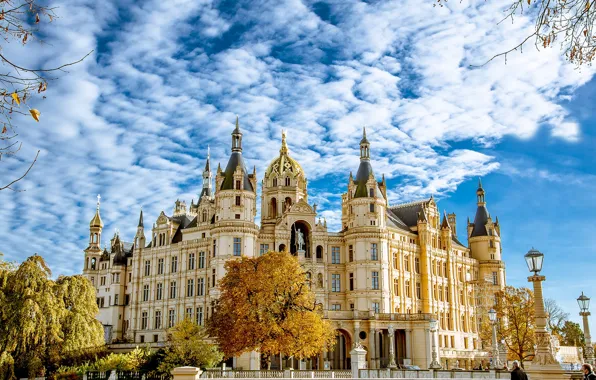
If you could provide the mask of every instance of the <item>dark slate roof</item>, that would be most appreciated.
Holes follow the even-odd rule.
[[[388,209],[386,213],[387,219],[387,225],[391,227],[398,228],[406,231],[411,232],[411,229],[389,209]]]
[[[483,236],[489,236],[485,226],[488,221],[489,213],[485,205],[479,205],[477,209],[473,224],[473,229],[470,237]]]
[[[189,216],[185,215],[180,215],[178,216],[172,217],[172,220],[179,224],[179,225],[172,239],[172,244],[182,241],[182,229],[188,228],[189,225],[194,221],[196,221],[196,217],[192,219]]]
[[[101,256],[99,261],[109,261],[109,253],[105,247],[104,250]]]
[[[357,173],[355,181],[354,181],[357,186],[354,196],[354,198],[367,197],[369,196],[366,185],[370,175],[373,173],[373,170],[369,160],[361,160]]]
[[[452,235],[452,241],[464,248],[466,248],[466,246],[459,241],[457,237],[458,236]]]
[[[141,208],[139,221],[138,226],[139,227],[144,227],[143,222],[143,212]]]
[[[200,194],[198,203],[200,203],[203,197],[204,196],[209,197],[207,198],[211,197],[211,192],[210,188],[203,188],[201,194]],[[191,205],[192,207],[192,202]]]
[[[241,152],[232,152],[224,173],[224,180],[220,190],[230,190],[234,189],[234,173],[239,164],[242,169],[244,174],[244,190],[254,192],[253,186],[249,180],[248,176],[248,172],[244,163]]]
[[[411,227],[417,226],[419,212],[422,210],[422,206],[428,202],[428,200],[423,200],[400,205],[393,206],[387,209],[403,222],[406,226]]]

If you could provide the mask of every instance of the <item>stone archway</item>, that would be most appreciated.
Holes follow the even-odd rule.
[[[334,347],[329,353],[329,360],[331,363],[331,369],[338,370],[351,368],[351,362],[349,353],[352,347],[352,340],[351,336],[347,330],[341,329],[337,329],[336,341]]]
[[[297,234],[299,231],[302,235],[304,240],[304,246],[303,248],[305,257],[310,257],[311,253],[311,228],[309,224],[304,221],[300,220],[293,223],[291,227],[290,254],[297,256],[298,254],[298,244]]]

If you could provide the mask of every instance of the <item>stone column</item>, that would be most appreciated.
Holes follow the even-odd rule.
[[[370,368],[373,369],[377,368],[376,365],[376,331],[375,329],[371,327],[369,331],[369,350]]]
[[[411,348],[412,341],[411,337],[412,333],[412,329],[406,329],[405,332],[405,350],[406,350],[405,354],[405,358],[408,359],[412,359],[412,346]]]
[[[389,325],[388,329],[389,345],[389,361],[388,368],[393,369],[397,367],[395,360],[395,336],[394,332],[395,332],[393,325]]]
[[[199,368],[186,366],[187,367],[179,367],[175,368],[172,372],[173,380],[199,380],[202,372]]]
[[[583,325],[585,341],[584,355],[586,360],[589,364],[594,364],[594,349],[592,345],[588,320],[588,316],[590,316],[590,312],[580,312],[580,316],[582,316],[583,320]]]
[[[570,379],[569,375],[566,375],[560,364],[556,360],[552,352],[552,348],[550,339],[550,335],[546,329],[546,314],[544,304],[542,288],[542,282],[546,277],[536,274],[528,277],[528,281],[533,283],[534,292],[535,324],[536,350],[534,358],[526,371],[531,379],[541,380],[560,379]]]
[[[351,362],[352,378],[359,379],[359,369],[366,369],[366,351],[359,344],[350,352],[351,358]]]

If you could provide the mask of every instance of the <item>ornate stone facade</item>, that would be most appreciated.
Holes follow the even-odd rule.
[[[169,216],[162,212],[153,225],[146,241],[142,210],[134,242],[126,244],[116,232],[107,249],[101,250],[102,224],[98,208],[90,226],[90,241],[85,253],[84,273],[96,287],[100,310],[98,318],[106,328],[106,336],[112,342],[163,342],[167,328],[186,316],[203,325],[212,311],[212,303],[219,295],[217,282],[224,274],[224,263],[237,257],[262,255],[272,250],[287,250],[297,256],[312,281],[312,289],[339,333],[335,350],[309,360],[307,366],[323,368],[326,361],[333,369],[350,368],[349,353],[352,347],[365,347],[368,368],[388,367],[393,357],[397,365],[414,364],[426,369],[432,359],[429,320],[437,318],[438,332],[435,337],[440,364],[452,368],[458,359],[461,367],[470,367],[487,355],[481,348],[478,336],[478,283],[489,284],[489,298],[505,285],[505,267],[501,259],[500,226],[497,219],[493,222],[486,208],[485,192],[480,183],[477,193],[477,207],[475,221],[467,224],[468,245],[458,241],[455,214],[441,216],[434,198],[398,205],[389,205],[385,179],[374,174],[370,157],[370,145],[365,132],[360,145],[360,165],[355,179],[350,173],[346,193],[342,195],[342,230],[330,233],[324,219],[318,216],[316,204],[309,204],[306,174],[298,162],[291,158],[284,133],[279,154],[268,167],[261,182],[261,225],[255,223],[257,200],[256,171],[248,173],[242,157],[242,134],[237,120],[232,137],[232,153],[225,171],[218,167],[213,191],[209,157],[203,175],[203,188],[198,203],[176,201],[173,214]],[[234,359],[236,367],[253,368],[258,367],[258,355]]]

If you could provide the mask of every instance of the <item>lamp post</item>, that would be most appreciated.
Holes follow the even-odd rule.
[[[580,315],[583,319],[583,324],[585,343],[585,348],[584,353],[586,361],[590,364],[594,364],[594,349],[592,345],[591,340],[588,318],[590,315],[589,308],[590,298],[584,295],[583,291],[580,296],[577,300],[580,308]]]
[[[500,357],[497,339],[496,329],[497,321],[497,312],[491,308],[488,313],[490,321],[492,325],[492,330],[493,352],[493,360],[491,364],[492,368],[490,369],[502,369],[503,366]]]
[[[535,335],[536,345],[534,357],[528,370],[529,374],[533,373],[537,375],[536,378],[543,379],[561,379],[565,378],[563,369],[553,355],[550,336],[546,328],[547,324],[547,317],[544,305],[542,286],[545,277],[539,274],[543,267],[544,254],[533,248],[524,256],[529,270],[534,274],[527,279],[533,284],[534,294],[535,328]]]
[[[442,365],[438,362],[437,357],[435,338],[435,331],[436,333],[438,327],[438,323],[436,319],[432,319],[429,321],[431,337],[432,349],[432,360],[429,366],[430,369],[442,369]]]
[[[393,325],[389,325],[388,327],[389,345],[389,363],[388,368],[392,369],[397,368],[397,365],[395,361],[394,344],[394,333],[395,331]]]

